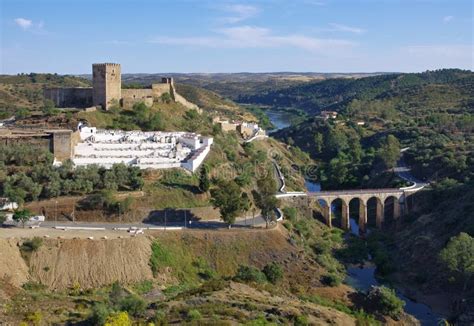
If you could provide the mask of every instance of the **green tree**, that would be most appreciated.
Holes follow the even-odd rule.
[[[244,207],[244,203],[243,196],[242,192],[239,186],[233,181],[226,181],[222,180],[218,182],[217,187],[211,190],[211,194],[212,198],[211,200],[214,207],[219,208],[221,216],[224,222],[229,223],[229,229],[234,222],[239,213],[241,213]]]
[[[377,155],[379,159],[381,159],[385,166],[389,169],[395,167],[397,161],[400,157],[400,144],[397,138],[392,135],[388,135],[382,142],[378,150]]]
[[[203,164],[200,171],[199,180],[199,188],[203,193],[208,191],[210,187],[210,182],[208,174],[208,169],[207,165]]]
[[[316,153],[318,154],[322,153],[324,145],[324,143],[323,134],[319,133],[317,133],[314,135],[315,149]]]
[[[471,278],[474,273],[474,238],[467,233],[461,232],[458,236],[452,237],[447,245],[440,253],[440,259],[447,266],[450,271],[460,274],[464,278],[463,287],[463,293],[467,288]]]
[[[27,209],[23,209],[19,210],[16,210],[13,215],[13,220],[21,223],[23,228],[25,227],[25,224],[29,219],[31,215],[31,212]]]
[[[277,189],[275,180],[271,172],[267,171],[262,177],[257,180],[257,190],[252,191],[256,206],[261,210],[261,216],[265,219],[266,223],[267,228],[271,220],[275,218],[275,212],[278,202],[278,201],[275,195]]]

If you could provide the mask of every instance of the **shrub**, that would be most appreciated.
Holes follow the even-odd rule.
[[[115,313],[107,318],[106,323],[103,325],[108,326],[130,326],[132,325],[132,321],[131,321],[127,312],[117,312],[119,313]]]
[[[400,315],[403,309],[405,302],[398,298],[394,290],[383,286],[376,287],[372,287],[367,296],[368,306],[369,307],[374,310],[385,315],[391,316],[392,318],[397,319]]]
[[[90,322],[95,325],[102,325],[106,322],[107,318],[110,314],[110,308],[105,303],[101,302],[97,302],[93,305],[91,315],[89,319]]]
[[[118,305],[119,309],[119,310],[128,312],[131,315],[136,317],[139,316],[143,315],[147,306],[146,302],[140,297],[136,295],[129,295],[121,300],[120,301]]]
[[[264,273],[263,273],[255,267],[249,266],[240,265],[238,268],[237,273],[234,278],[239,281],[248,282],[263,283],[266,281],[266,277]]]
[[[298,315],[300,316],[296,316],[296,318],[294,320],[294,325],[297,326],[305,326],[310,325],[308,320],[307,316],[303,315]]]
[[[22,244],[20,250],[24,252],[33,252],[39,249],[43,243],[43,241],[42,239],[38,237],[34,237],[33,239],[27,240]]]
[[[324,275],[321,280],[323,284],[327,285],[332,287],[337,286],[341,284],[342,280],[341,276],[335,273],[330,273],[325,275]]]
[[[201,313],[196,309],[192,309],[188,311],[187,315],[187,319],[190,321],[200,320],[202,317]]]
[[[271,263],[266,265],[262,270],[266,277],[271,283],[275,284],[283,278],[283,270],[281,266],[274,262]]]

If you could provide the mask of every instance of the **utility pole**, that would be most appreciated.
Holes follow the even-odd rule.
[[[55,204],[55,228],[57,225],[57,206],[58,202],[56,197]]]
[[[184,228],[188,227],[187,226],[187,220],[186,209],[184,209]]]

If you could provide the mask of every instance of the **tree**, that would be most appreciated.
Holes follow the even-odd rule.
[[[207,166],[203,164],[203,165],[201,168],[199,178],[199,188],[203,193],[208,191],[210,187],[210,182],[208,174],[208,168]]]
[[[387,168],[392,168],[396,165],[397,161],[400,157],[400,144],[397,138],[392,135],[388,135],[382,143],[378,150],[377,156],[379,157]]]
[[[25,227],[25,223],[30,219],[31,213],[28,209],[23,209],[21,210],[16,210],[13,215],[13,219],[14,221],[22,223],[22,227],[24,228]]]
[[[277,206],[278,202],[277,198],[275,197],[276,187],[276,183],[271,172],[270,171],[257,180],[257,185],[258,191],[252,191],[256,206],[261,210],[261,216],[265,219],[266,223],[266,227],[268,227],[269,223],[275,216],[275,210]]]
[[[458,236],[452,237],[447,245],[440,253],[440,259],[447,266],[450,271],[461,274],[464,279],[463,288],[463,293],[467,289],[470,279],[474,273],[474,238],[467,234],[468,233],[461,232]]]
[[[244,205],[243,195],[239,186],[233,181],[226,181],[222,180],[218,182],[217,187],[211,190],[211,194],[212,198],[211,201],[214,207],[219,208],[221,216],[224,222],[229,223],[229,229],[234,222],[239,213],[243,211]]]

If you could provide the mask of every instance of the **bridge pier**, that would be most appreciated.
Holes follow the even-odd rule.
[[[332,226],[332,214],[330,205],[328,205],[323,207],[323,217],[324,217],[326,221],[326,225],[331,228]]]
[[[382,226],[384,219],[384,204],[381,200],[377,200],[376,209],[376,227],[380,229]]]
[[[399,200],[397,199],[395,200],[394,201],[394,207],[393,216],[394,220],[396,220],[400,218],[401,214],[401,205]]]
[[[344,230],[350,230],[349,209],[349,204],[347,203],[343,200],[342,203],[342,217],[341,222],[343,231]]]
[[[359,202],[359,220],[358,222],[359,226],[359,230],[360,232],[364,232],[366,231],[367,217],[367,206],[361,199]]]

